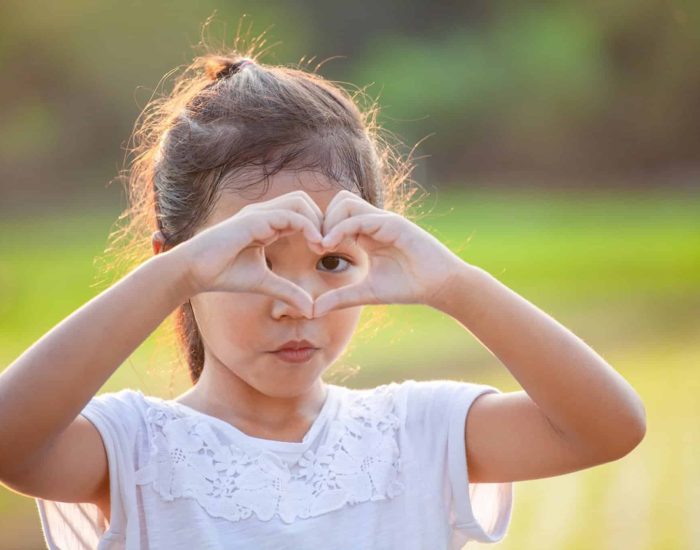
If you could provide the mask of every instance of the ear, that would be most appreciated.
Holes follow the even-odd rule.
[[[155,256],[160,253],[164,250],[165,246],[165,237],[161,231],[155,231],[152,236],[152,245]]]

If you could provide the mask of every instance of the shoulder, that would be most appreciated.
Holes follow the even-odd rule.
[[[354,389],[338,386],[345,394],[347,400],[358,402],[397,401],[395,402],[407,401],[414,404],[418,402],[433,402],[437,401],[444,405],[444,399],[461,398],[480,395],[487,392],[495,392],[500,393],[499,389],[491,385],[448,379],[439,379],[423,380],[407,379],[400,382],[396,381],[370,388],[362,389]]]
[[[144,401],[149,398],[143,394],[141,390],[130,388],[124,388],[119,390],[103,392],[96,395],[90,400],[107,404],[114,404],[118,403],[133,404],[145,402]]]
[[[419,427],[423,425],[428,430],[432,424],[438,423],[445,426],[445,419],[455,419],[464,421],[469,409],[477,397],[485,393],[500,393],[500,389],[489,385],[446,379],[438,379],[419,381],[411,378],[400,382],[393,382],[366,389],[355,389],[343,388],[344,392],[343,398],[348,409],[356,414],[395,415],[402,424]]]
[[[109,431],[115,437],[121,438],[133,436],[144,424],[148,403],[147,399],[140,390],[127,388],[116,391],[105,392],[94,396],[85,406],[80,414],[96,426],[103,436]]]
[[[443,410],[455,407],[460,407],[464,408],[476,398],[484,393],[500,393],[499,389],[493,386],[477,383],[447,379],[417,380],[409,379],[399,383],[393,383],[386,390],[394,394],[397,402],[405,402],[406,406],[414,409],[421,408],[426,411],[435,410]]]
[[[142,411],[147,403],[147,398],[140,390],[127,388],[116,391],[104,392],[94,396],[87,404],[83,412],[95,411],[99,413],[136,413]]]

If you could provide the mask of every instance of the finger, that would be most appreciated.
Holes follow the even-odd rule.
[[[277,197],[281,203],[285,204],[285,207],[296,211],[304,215],[314,222],[317,228],[321,229],[324,215],[317,203],[303,190],[296,190]]]
[[[377,209],[373,206],[357,195],[347,191],[336,194],[331,202],[327,207],[326,212],[321,228],[322,233],[325,235],[336,225],[342,220],[352,216],[368,213],[372,213]]]
[[[321,245],[327,249],[332,249],[345,239],[359,235],[365,235],[381,243],[392,244],[400,237],[400,229],[391,215],[385,214],[364,214],[351,217],[342,221],[332,228],[328,234],[324,236]]]
[[[299,214],[288,211],[281,210],[279,211],[271,211],[279,214],[279,216],[270,218],[270,225],[281,233],[278,237],[300,232],[304,234],[306,240],[315,243],[320,243],[323,237],[318,228],[307,218]]]
[[[323,238],[319,231],[307,217],[292,211],[283,209],[267,210],[264,215],[256,218],[253,223],[247,225],[250,232],[250,241],[263,246],[267,246],[277,240],[281,237],[298,232],[302,232],[307,240],[314,243],[319,243]]]
[[[314,304],[313,313],[313,317],[320,317],[331,311],[361,305],[381,303],[364,281],[358,283],[331,290],[317,297]]]
[[[268,271],[258,287],[260,292],[278,299],[298,309],[308,318],[312,318],[314,303],[313,298],[305,290],[288,280],[275,274],[271,271]]]
[[[338,202],[343,200],[351,196],[356,196],[356,197],[360,196],[358,193],[352,192],[346,189],[342,189],[336,193],[326,207],[324,216],[329,214]]]
[[[319,205],[304,191],[300,190],[299,192],[303,200],[305,200],[310,210],[313,211],[316,217],[318,224],[319,231],[322,225],[324,214]]]
[[[323,237],[318,228],[309,221],[305,222],[301,221],[302,226],[300,231],[299,226],[294,225],[280,230],[276,238],[272,242],[284,236],[300,232],[304,235],[307,245],[312,251],[320,255],[324,253],[325,251],[321,245],[321,243]],[[271,222],[272,225],[282,223],[280,219],[278,219]],[[286,216],[289,211],[282,211],[286,213],[281,216]]]

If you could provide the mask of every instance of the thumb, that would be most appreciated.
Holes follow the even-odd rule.
[[[317,297],[314,303],[313,316],[320,317],[333,310],[368,304],[375,304],[380,302],[363,281],[354,284],[331,290]]]
[[[295,307],[304,313],[307,318],[312,318],[314,303],[312,296],[302,288],[287,279],[279,276],[268,270],[265,276],[259,286],[259,292],[269,295]]]

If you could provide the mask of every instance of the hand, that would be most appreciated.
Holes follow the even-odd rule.
[[[313,299],[304,289],[271,271],[266,264],[264,248],[284,236],[298,232],[303,233],[311,249],[318,252],[321,239],[320,228],[323,214],[317,204],[304,191],[295,191],[261,202],[248,204],[232,216],[202,231],[173,249],[173,253],[184,254],[193,293],[217,291],[263,293],[274,297],[296,307],[308,317],[313,315]]]
[[[332,252],[346,237],[354,237],[357,243],[368,253],[370,266],[365,279],[357,283],[329,291],[316,298],[314,306],[314,317],[322,316],[332,310],[366,304],[431,304],[434,297],[447,289],[456,269],[463,261],[432,235],[401,215],[377,208],[348,191],[343,190],[334,196],[326,209],[322,229],[325,236],[321,244],[324,250]]]

